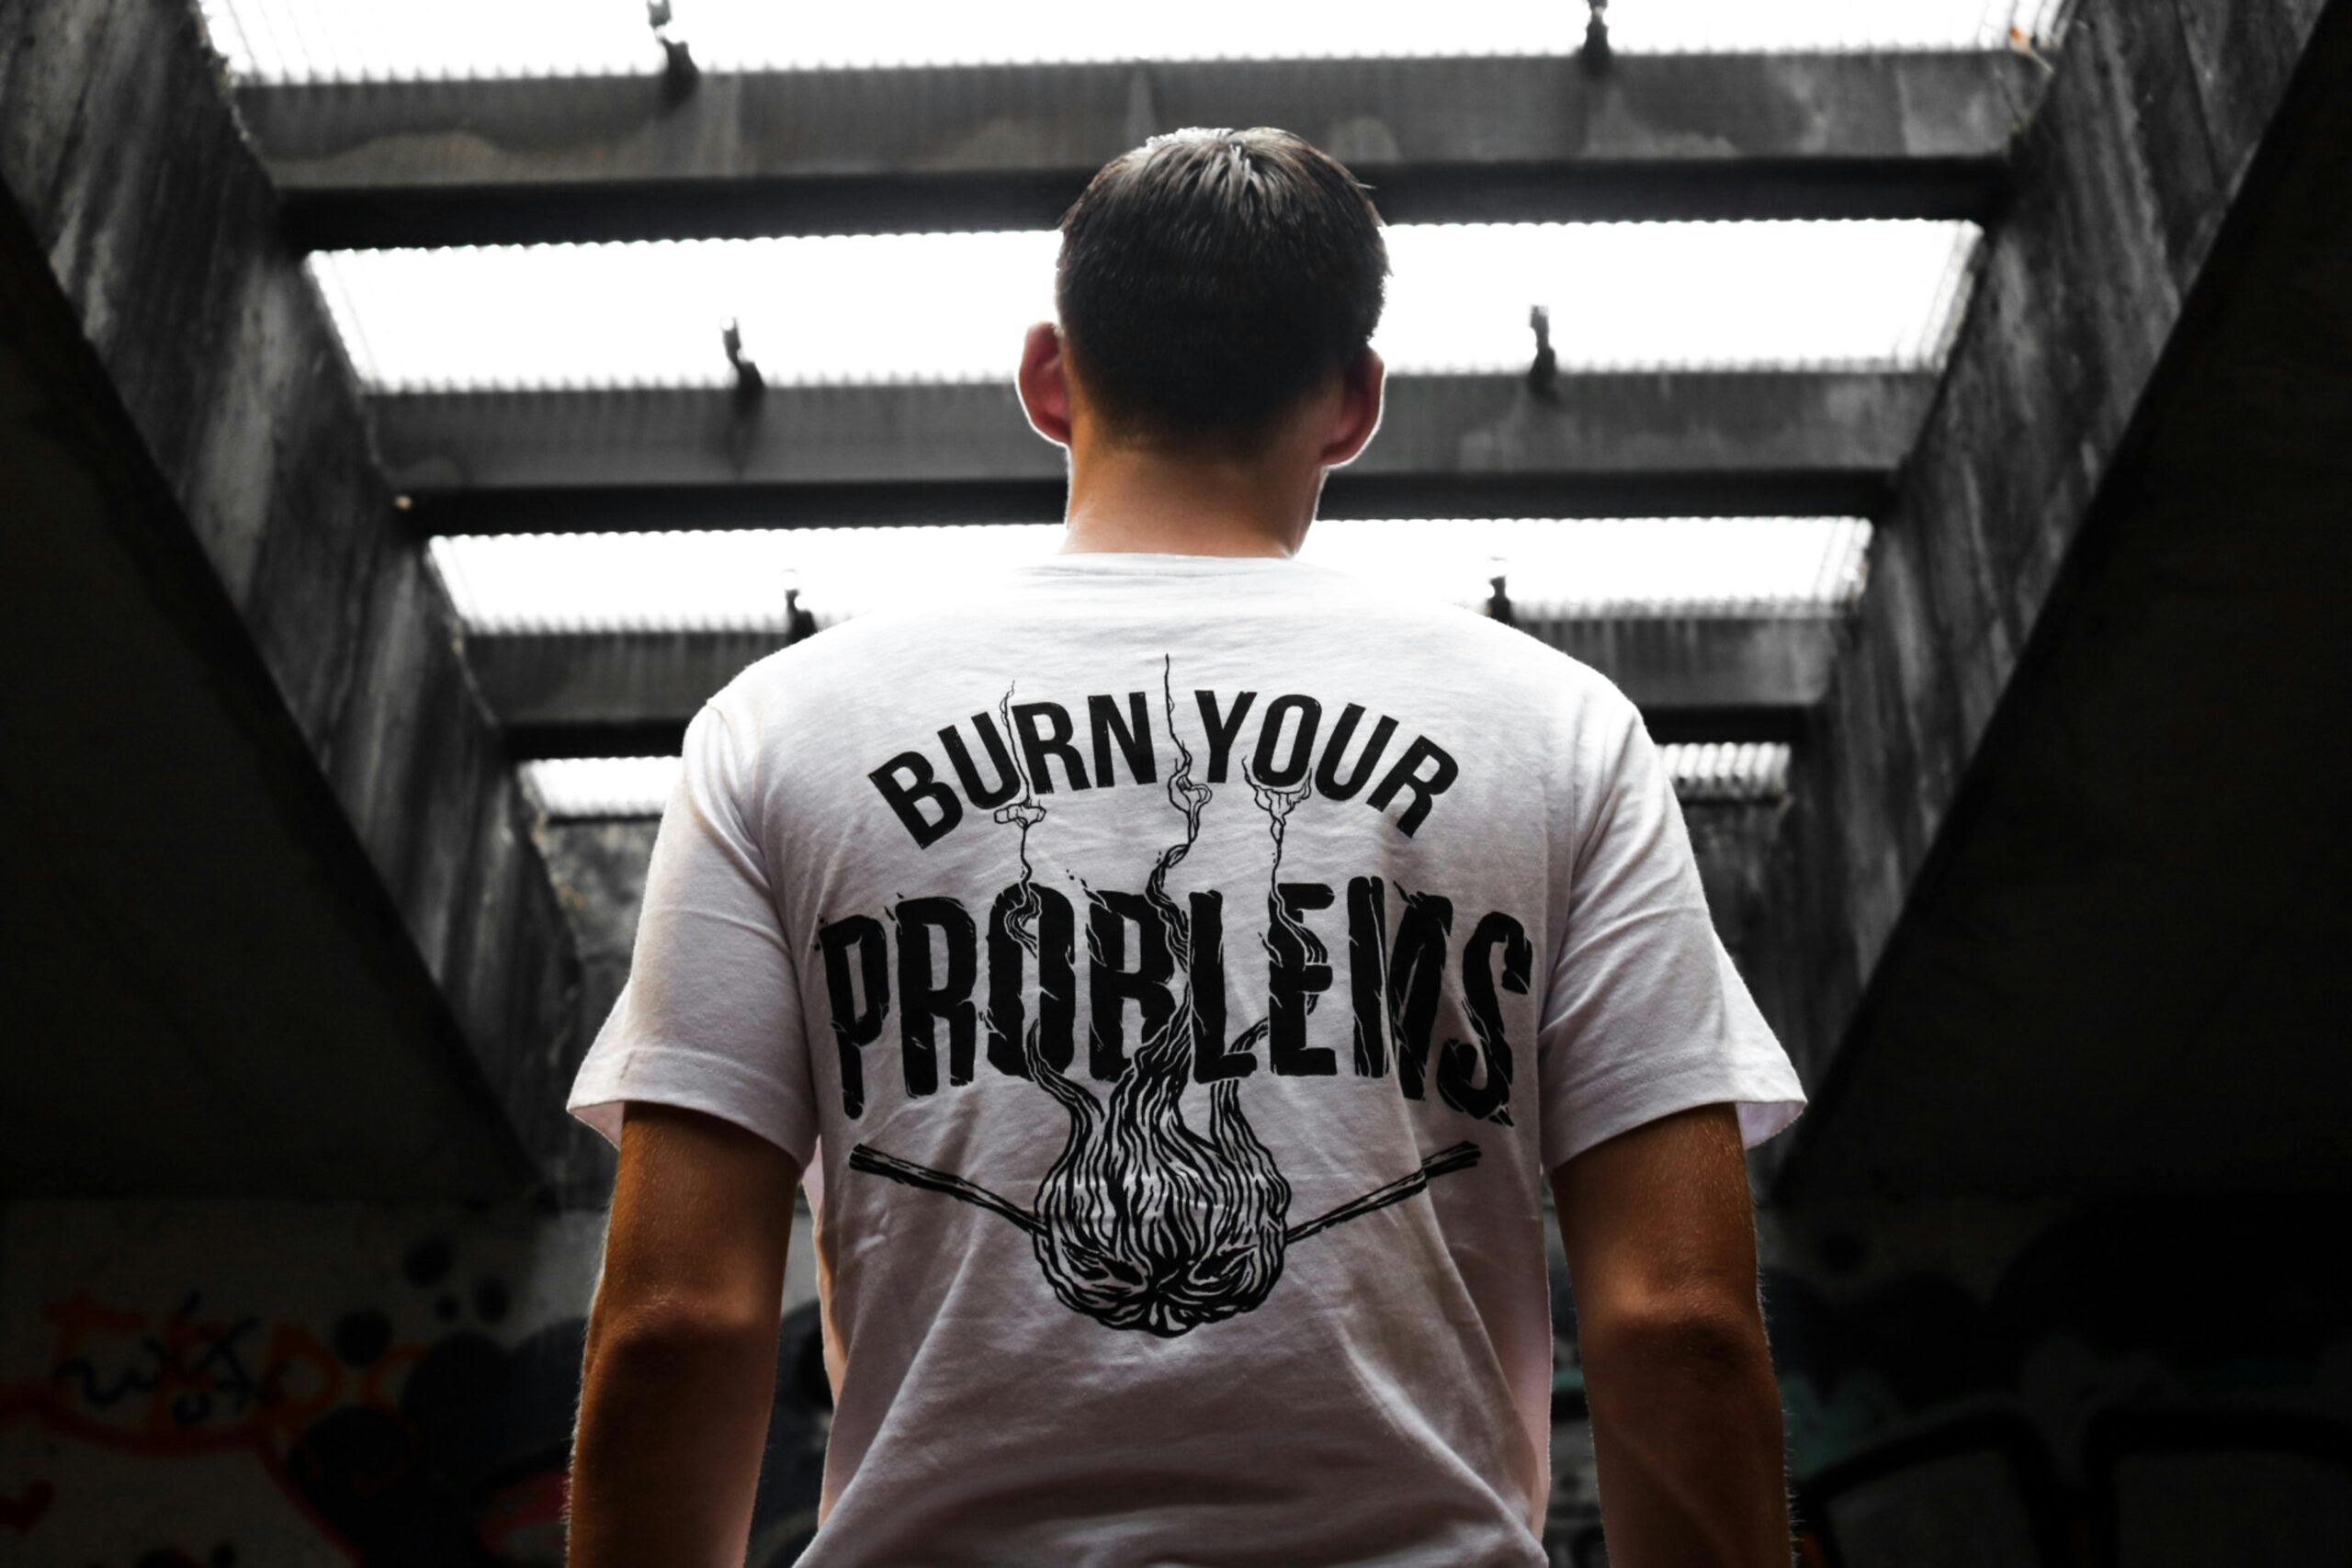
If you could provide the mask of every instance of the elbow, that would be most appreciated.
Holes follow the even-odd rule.
[[[779,1324],[763,1314],[726,1302],[673,1299],[623,1304],[600,1302],[589,1327],[584,1378],[657,1382],[675,1381],[705,1368],[731,1366],[772,1354]]]
[[[1733,1383],[1772,1375],[1769,1346],[1758,1304],[1753,1298],[1692,1293],[1626,1304],[1579,1317],[1579,1349],[1589,1380],[1600,1382],[1618,1377]]]

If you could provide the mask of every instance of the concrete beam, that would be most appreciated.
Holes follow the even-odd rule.
[[[532,838],[533,817],[463,660],[458,623],[369,456],[358,389],[319,298],[278,231],[275,196],[235,121],[193,9],[156,0],[44,0],[13,8],[0,44],[0,457],[11,517],[0,535],[0,632],[13,695],[6,705],[6,876],[14,1081],[0,1115],[0,1181],[10,1192],[415,1196],[492,1193],[561,1174],[577,1142],[560,1111],[578,964]]]
[[[745,667],[783,645],[781,636],[761,631],[471,635],[467,641],[478,679],[519,758],[667,755],[676,752],[686,723],[705,700]],[[1831,615],[1663,615],[1640,617],[1549,617],[1521,620],[1521,628],[1608,673],[1640,705],[1660,741],[1791,740],[1826,683],[1841,623]]]
[[[1067,454],[1031,430],[1010,383],[771,387],[747,412],[726,389],[423,392],[379,395],[369,404],[385,464],[427,532],[454,534],[934,521],[1052,521],[1063,513]],[[1392,378],[1381,432],[1361,458],[1329,477],[1324,517],[1762,514],[1868,514],[1879,509],[1934,394],[1928,374],[1845,370],[1593,372],[1563,376],[1546,397],[1516,375],[1409,375]]]
[[[297,243],[323,248],[1052,227],[1096,167],[1155,133],[1185,126],[1285,125],[1331,152],[1371,185],[1388,221],[1808,217],[1984,217],[1996,207],[2008,141],[2039,85],[2033,67],[2005,53],[1621,56],[1596,76],[1573,56],[969,66],[702,75],[681,85],[660,76],[252,85],[237,100],[281,191]]]
[[[2340,1128],[2352,1109],[2352,1059],[2335,1047],[2347,1007],[2352,755],[2337,716],[2352,708],[2352,650],[2341,586],[2352,574],[2352,0],[2109,0],[2083,6],[2018,164],[2014,209],[1996,237],[1942,390],[1872,550],[1869,591],[1791,786],[1766,922],[1783,932],[1751,974],[1817,1089],[1777,1185],[1784,1200],[1864,1191],[2042,1193],[2290,1186],[2352,1180]]]

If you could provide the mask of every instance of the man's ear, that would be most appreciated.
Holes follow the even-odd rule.
[[[1028,328],[1016,378],[1019,396],[1029,423],[1045,438],[1067,448],[1071,443],[1072,420],[1069,389],[1058,328],[1051,321],[1040,321]]]
[[[1372,439],[1383,416],[1385,398],[1385,363],[1376,352],[1367,348],[1342,369],[1339,415],[1330,428],[1317,460],[1326,468],[1343,466],[1353,459]]]

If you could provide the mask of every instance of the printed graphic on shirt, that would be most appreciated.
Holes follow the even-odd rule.
[[[988,1061],[1000,1071],[1033,1080],[1065,1112],[1066,1138],[1026,1209],[967,1174],[941,1171],[858,1143],[850,1168],[975,1204],[1023,1229],[1057,1298],[1108,1326],[1170,1337],[1257,1308],[1274,1288],[1288,1246],[1424,1191],[1430,1180],[1477,1163],[1477,1145],[1458,1142],[1340,1207],[1294,1224],[1291,1188],[1241,1108],[1240,1085],[1265,1057],[1274,1073],[1336,1076],[1336,1053],[1306,1045],[1305,1024],[1332,984],[1329,949],[1299,916],[1335,902],[1329,886],[1281,880],[1283,836],[1292,810],[1313,791],[1306,762],[1315,724],[1301,716],[1287,764],[1266,739],[1239,769],[1269,831],[1267,1015],[1226,1038],[1221,895],[1197,892],[1181,906],[1165,884],[1194,845],[1214,790],[1193,777],[1193,755],[1178,728],[1168,661],[1163,660],[1162,705],[1180,763],[1166,784],[1184,833],[1157,853],[1139,896],[1087,888],[1092,1003],[1089,1073],[1110,1085],[1103,1098],[1074,1079],[1074,916],[1069,899],[1035,880],[1029,836],[1050,814],[1039,798],[1044,750],[1059,745],[1070,777],[1084,776],[1067,728],[1023,727],[1009,689],[998,705],[1004,733],[1054,737],[1016,761],[978,716],[974,726],[1000,769],[996,786],[978,788],[952,728],[942,732],[969,798],[1017,830],[1018,877],[995,899],[989,926]],[[1401,892],[1406,910],[1391,949],[1381,878],[1359,876],[1349,885],[1357,1076],[1385,1077],[1393,1037],[1402,1092],[1422,1099],[1453,911],[1444,898]],[[936,1022],[946,1021],[951,1083],[971,1081],[978,959],[977,925],[956,899],[900,899],[895,910],[902,1054],[910,1097],[937,1090]],[[1496,988],[1526,994],[1533,953],[1520,923],[1498,910],[1483,918],[1464,949],[1464,994],[1476,1044],[1447,1040],[1436,1054],[1439,1098],[1459,1112],[1508,1125],[1512,1063]],[[863,1049],[879,1037],[890,976],[887,936],[869,916],[828,921],[819,934],[840,1058],[845,1116],[864,1111]],[[1405,816],[1417,821],[1452,775],[1452,759],[1419,740],[1389,776],[1417,795]],[[1137,694],[1119,739],[1139,781],[1155,782],[1147,709]],[[1245,702],[1220,729],[1212,693],[1199,693],[1218,777]],[[887,797],[900,773],[901,793],[942,788],[900,757],[873,775]],[[1211,1088],[1206,1134],[1187,1124],[1179,1101],[1195,1077]],[[1361,787],[1395,722],[1384,717],[1342,797]],[[1120,1034],[1128,998],[1140,1005],[1145,1039],[1129,1054]],[[1040,979],[1036,1017],[1024,1020],[1022,982],[1033,964]],[[1328,777],[1361,710],[1352,705],[1321,772]],[[960,801],[927,820],[933,839],[956,825]],[[933,975],[934,931],[946,932],[946,976]],[[1098,781],[1109,782],[1107,730],[1097,728]],[[1426,773],[1410,759],[1434,756],[1444,767]],[[1268,738],[1283,728],[1269,710]]]
[[[958,725],[937,732],[954,780],[944,778],[934,759],[920,749],[901,751],[867,775],[920,849],[937,843],[967,820],[967,808],[992,810],[994,821],[1007,821],[1002,807],[1016,795],[1055,794],[1057,763],[1063,790],[1075,793],[1117,785],[1114,751],[1136,783],[1156,783],[1156,758],[1146,693],[1135,690],[1121,699],[1103,693],[1085,698],[1093,771],[1078,745],[1070,708],[1050,701],[1017,704],[1001,699],[996,718],[976,713],[968,722],[995,777],[984,781]],[[1260,713],[1256,745],[1241,767],[1256,786],[1306,793],[1311,769],[1314,789],[1327,799],[1349,801],[1372,784],[1363,804],[1377,812],[1403,803],[1393,823],[1411,839],[1460,772],[1455,759],[1429,737],[1415,735],[1384,771],[1399,723],[1380,715],[1352,764],[1346,756],[1367,710],[1347,703],[1327,736],[1322,731],[1323,705],[1306,694],[1288,694],[1273,698]],[[1193,693],[1205,741],[1205,784],[1224,784],[1259,694],[1245,689],[1222,704],[1216,691]],[[1178,726],[1164,671],[1163,700],[1171,738]]]

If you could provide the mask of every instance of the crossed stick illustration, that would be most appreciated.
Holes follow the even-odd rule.
[[[915,1188],[939,1192],[995,1213],[1034,1236],[1044,1234],[1044,1224],[1030,1211],[962,1177],[899,1158],[862,1143],[853,1146],[848,1162],[852,1169],[877,1175]],[[1476,1166],[1482,1152],[1476,1144],[1464,1141],[1428,1156],[1415,1171],[1374,1189],[1313,1219],[1289,1228],[1284,1235],[1284,1247],[1424,1192],[1433,1178]]]

